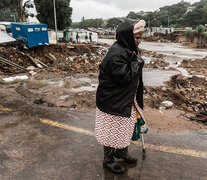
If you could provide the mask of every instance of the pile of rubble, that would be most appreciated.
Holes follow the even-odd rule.
[[[73,45],[57,44],[59,45],[54,45],[37,47],[28,49],[27,48],[13,47],[10,46],[0,47],[0,58],[5,59],[10,62],[14,63],[20,66],[29,70],[34,70],[36,67],[36,71],[43,69],[48,69],[51,71],[59,71],[63,73],[68,73],[72,74],[77,73],[98,72],[98,65],[102,59],[107,50],[107,47],[100,45],[93,45],[89,44],[83,45],[81,44]],[[0,74],[10,74],[19,73],[23,70],[16,67],[11,66],[1,61],[0,62]]]
[[[158,68],[163,69],[168,66],[169,66],[169,63],[165,62],[164,59],[165,55],[161,54],[158,54],[154,51],[150,51],[142,50],[142,56],[145,57],[150,58],[150,62],[149,63],[145,63],[145,68]]]
[[[5,59],[22,67],[29,71],[32,70],[39,72],[35,79],[42,80],[46,80],[48,75],[52,77],[48,79],[53,79],[57,74],[61,75],[59,82],[64,82],[60,79],[65,77],[65,74],[69,75],[80,74],[95,74],[93,78],[97,80],[98,65],[99,65],[107,51],[109,46],[105,44],[59,44],[57,45],[44,46],[29,49],[16,46],[10,46],[0,47],[0,74],[9,75],[23,72],[23,70],[2,62],[1,58]],[[206,122],[207,94],[207,79],[195,76],[189,77],[185,77],[181,75],[175,75],[166,83],[164,87],[146,87],[147,93],[145,96],[145,103],[153,108],[162,109],[168,108],[173,106],[180,109],[196,114],[195,118],[200,121]],[[48,89],[52,91],[50,87],[45,87],[50,86],[50,82],[42,88],[38,95],[32,95],[32,91],[28,89],[23,89],[27,86],[20,86],[17,89],[18,93],[24,97],[31,100],[35,103],[42,103],[51,106],[63,107],[79,109],[95,108],[94,101],[95,103],[95,87],[91,86],[90,84],[84,85],[80,83],[80,88],[77,92],[73,92],[73,87],[76,90],[75,82],[71,84],[72,79],[69,79],[70,85],[66,83],[58,89],[54,89],[53,97],[57,93],[57,98],[52,101],[50,96],[47,96]],[[207,58],[202,59],[197,59],[193,61],[184,60],[180,66],[188,70],[189,73],[198,75],[198,74],[207,76],[206,69],[207,71]],[[142,56],[150,59],[149,63],[144,64],[146,68],[155,68],[164,69],[170,65],[164,61],[165,55],[150,51],[142,50]],[[92,89],[93,91],[78,92],[81,88]],[[99,83],[94,80],[95,84]],[[72,89],[69,93],[68,89]],[[62,94],[62,89],[65,92]],[[44,90],[46,91],[44,95]]]
[[[146,87],[147,91],[147,93],[145,96],[145,100],[148,105],[154,108],[161,109],[161,110],[173,106],[179,109],[194,113],[195,114],[199,114],[201,117],[203,112],[203,121],[207,122],[207,110],[206,112],[207,106],[207,79],[205,78],[200,78],[195,76],[188,78],[183,76],[179,74],[172,77],[170,81],[167,82],[165,87]]]
[[[205,58],[201,59],[184,60],[183,60],[180,66],[181,67],[185,68],[188,72],[189,74],[196,75],[203,75],[207,77],[207,55]]]
[[[145,41],[161,42],[175,42],[177,37],[179,36],[178,34],[173,32],[174,33],[165,33],[167,34],[159,33],[154,33],[153,36],[145,37],[144,38]]]

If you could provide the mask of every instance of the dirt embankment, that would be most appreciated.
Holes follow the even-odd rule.
[[[158,33],[154,33],[153,36],[145,37],[144,38],[145,41],[161,42],[175,42],[177,37],[179,36],[179,34],[175,32],[171,33],[165,33],[167,34],[160,33],[156,32]]]

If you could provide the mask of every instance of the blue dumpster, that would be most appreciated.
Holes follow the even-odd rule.
[[[36,46],[49,45],[48,30],[47,25],[45,24],[32,24],[16,23],[12,23],[11,25],[12,33],[13,37],[17,39],[22,39],[27,47],[32,47]]]

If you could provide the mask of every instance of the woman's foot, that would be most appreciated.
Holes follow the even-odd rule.
[[[121,149],[116,149],[115,154],[114,152],[114,157],[119,158],[117,159],[122,159],[128,163],[136,164],[137,162],[137,158],[133,157],[132,156],[128,154],[128,147]]]
[[[124,173],[124,169],[119,163],[114,160],[113,162],[103,162],[103,167],[106,168],[107,168],[111,171],[116,174],[123,174]]]
[[[115,148],[108,147],[104,146],[104,157],[103,166],[104,168],[108,168],[111,171],[116,174],[123,174],[124,172],[124,168],[117,162],[116,161],[114,158],[114,156]]]

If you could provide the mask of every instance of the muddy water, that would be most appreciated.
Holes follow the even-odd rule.
[[[205,49],[192,49],[185,46],[183,46],[179,43],[166,43],[148,42],[143,42],[140,44],[140,48],[143,49],[151,51],[155,51],[160,54],[165,54],[168,58],[169,56],[169,62],[173,61],[174,60],[175,62],[178,61],[185,59],[200,58],[202,58],[206,56],[207,54],[207,50]]]
[[[163,71],[165,70],[153,69],[145,68],[143,72],[144,82],[145,86],[156,86],[154,87],[164,86],[164,82],[169,80],[171,76],[181,73],[178,71],[173,71],[167,70]]]
[[[172,75],[178,74],[180,73],[185,76],[190,76],[188,72],[183,68],[178,67],[178,66],[182,61],[183,59],[187,59],[204,58],[207,54],[207,50],[205,49],[192,49],[185,46],[183,46],[179,43],[168,43],[148,42],[143,42],[138,46],[142,49],[144,49],[150,51],[154,51],[158,53],[159,54],[163,54],[167,56],[164,58],[165,62],[168,62],[170,67],[176,68],[179,71],[175,71],[155,70],[154,69],[148,70],[144,70],[144,74],[145,84],[153,85],[158,86],[163,85],[163,81],[168,81]],[[98,41],[106,43],[111,45],[116,40],[106,39],[101,39]],[[146,63],[149,63],[151,59],[150,57],[144,57]]]
[[[165,70],[153,69],[145,68],[143,72],[144,76],[144,82],[145,86],[153,86],[155,87],[164,86],[164,82],[169,80],[171,76],[181,73],[179,71]],[[96,91],[96,90],[98,86],[98,82],[86,77],[82,77],[84,78],[80,78],[76,79],[74,78],[76,82],[81,81],[81,82],[85,82],[89,83],[89,84],[82,86],[70,88],[70,92],[75,92],[92,91]]]
[[[179,43],[167,43],[149,42],[143,42],[138,46],[142,49],[144,49],[150,51],[155,51],[159,54],[163,54],[167,56],[166,61],[170,63],[173,63],[178,62],[184,59],[202,58],[206,56],[207,56],[207,50],[205,49],[194,49],[183,46]],[[115,40],[109,39],[99,39],[99,43],[100,42],[106,43],[112,45]]]

